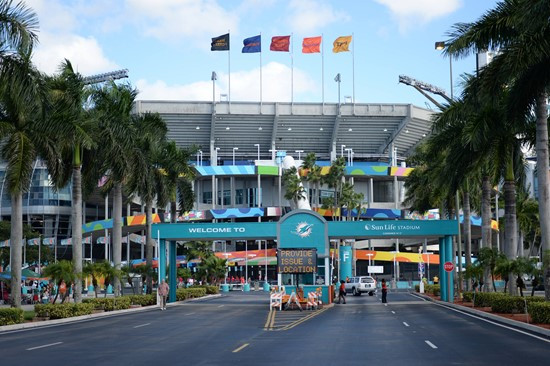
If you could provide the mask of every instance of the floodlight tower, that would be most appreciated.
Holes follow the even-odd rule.
[[[84,83],[86,85],[96,84],[108,81],[111,81],[128,77],[129,69],[122,69],[106,73],[93,75],[82,78]]]
[[[433,85],[413,78],[405,75],[399,75],[399,82],[413,87],[433,103],[439,108],[443,110],[443,105],[430,96],[427,92],[438,95],[444,98],[447,102],[451,103],[453,99],[449,97],[444,90],[438,87]]]

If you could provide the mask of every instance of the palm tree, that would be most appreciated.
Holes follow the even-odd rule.
[[[166,140],[167,127],[162,118],[157,114],[145,113],[145,114],[133,117],[132,121],[135,131],[139,131],[139,135],[136,135],[135,144],[130,154],[131,160],[127,186],[128,191],[138,194],[146,207],[146,261],[147,265],[152,266],[153,255],[152,222],[152,209],[153,201],[156,199],[158,205],[162,207],[166,205],[170,198],[169,184],[167,184],[167,178],[161,166],[162,160],[162,147]],[[152,279],[149,275],[147,278],[147,290],[149,294],[152,289]]]
[[[80,281],[81,273],[74,273],[73,262],[65,260],[62,260],[55,263],[48,265],[44,270],[43,275],[50,278],[53,282],[57,284],[58,290],[63,281],[66,285],[69,289],[72,283]],[[59,293],[59,289],[53,301],[55,303]],[[68,290],[66,293],[67,295],[61,300],[64,302],[69,292]]]
[[[11,243],[10,258],[12,275],[11,288],[11,302],[13,307],[20,307],[21,302],[22,222],[22,194],[28,187],[32,169],[32,164],[37,155],[37,135],[42,133],[37,124],[43,115],[43,106],[42,102],[45,98],[45,90],[42,75],[31,65],[30,58],[32,48],[37,39],[38,20],[36,14],[21,2],[14,5],[12,1],[4,1],[0,5],[0,142],[2,147],[0,153],[3,160],[8,162],[6,172],[12,207],[12,222],[10,238]]]
[[[296,167],[292,167],[285,170],[283,174],[283,181],[285,188],[285,193],[284,198],[288,200],[293,202],[295,209],[298,205],[298,201],[306,197],[306,193],[303,187],[301,180],[298,176]]]
[[[344,157],[339,157],[332,162],[329,172],[326,176],[325,174],[323,181],[327,184],[329,188],[332,188],[334,193],[333,198],[331,203],[332,207],[333,221],[336,217],[336,211],[339,203],[344,177],[346,162]]]
[[[488,247],[484,247],[479,250],[478,256],[478,260],[480,264],[485,270],[485,271],[490,273],[491,277],[492,285],[494,291],[496,292],[495,279],[495,271],[498,261],[502,258],[507,259],[495,248]],[[484,280],[484,285],[488,288],[488,283]]]
[[[550,46],[550,9],[546,0],[503,0],[474,23],[458,23],[449,34],[451,38],[447,45],[446,52],[458,57],[490,49],[498,49],[499,53],[491,62],[479,72],[482,84],[489,94],[505,85],[510,87],[510,98],[506,108],[515,116],[525,116],[534,111],[536,122],[536,137],[537,167],[539,172],[549,172],[548,137],[548,114],[546,100],[546,91],[550,83],[550,55],[547,51]],[[539,211],[541,222],[541,242],[545,250],[550,250],[550,178],[548,174],[538,174],[539,200]],[[545,298],[550,301],[550,267],[546,267]]]
[[[60,165],[59,170],[49,172],[57,188],[65,187],[72,179],[72,209],[71,213],[73,262],[75,273],[82,273],[82,177],[81,168],[83,160],[82,149],[89,149],[95,145],[93,138],[95,124],[89,111],[83,108],[89,93],[86,91],[82,76],[75,72],[70,61],[66,60],[61,64],[59,74],[48,79],[51,97],[52,109],[48,116],[51,124],[56,126],[58,132],[57,137],[57,143],[60,148],[63,159],[59,161]],[[81,302],[82,284],[78,281],[75,285],[75,303]]]
[[[113,261],[116,269],[120,271],[122,246],[122,190],[128,176],[132,173],[131,152],[139,148],[136,144],[136,136],[139,130],[135,129],[131,113],[135,99],[138,91],[127,84],[116,84],[112,82],[103,88],[97,89],[91,94],[99,132],[97,138],[101,143],[93,153],[94,159],[100,163],[91,174],[96,183],[98,179],[105,175],[108,179],[102,188],[104,193],[113,191],[113,227],[112,232],[113,254]],[[114,281],[115,296],[120,293],[120,279],[115,276]]]
[[[203,273],[205,277],[204,277],[209,283],[218,285],[221,279],[225,277],[225,275],[227,268],[227,260],[213,256],[209,256],[201,261],[199,268],[199,272]]]
[[[83,268],[83,275],[87,277],[89,277],[88,276],[92,278],[92,284],[94,288],[95,297],[97,298],[99,289],[98,282],[99,278],[103,275],[103,268],[101,263],[99,262],[93,262],[95,263],[88,262]]]

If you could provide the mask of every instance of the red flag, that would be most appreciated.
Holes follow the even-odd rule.
[[[303,53],[320,53],[320,47],[322,40],[322,36],[317,36],[319,37],[313,37],[305,38],[303,39],[302,50]]]
[[[290,38],[290,36],[273,36],[272,39],[270,47],[271,52],[272,51],[276,51],[289,52]]]

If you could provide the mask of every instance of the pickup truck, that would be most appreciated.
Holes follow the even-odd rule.
[[[372,297],[376,291],[376,282],[373,277],[369,276],[358,276],[356,277],[351,277],[348,282],[345,283],[345,287],[346,293],[351,293],[355,296],[359,296],[363,293],[367,293]]]

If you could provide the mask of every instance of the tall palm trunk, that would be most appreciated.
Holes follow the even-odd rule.
[[[121,283],[119,275],[119,272],[121,268],[122,238],[122,183],[118,182],[114,185],[113,192],[113,231],[112,229],[113,237],[113,261],[116,273],[113,280],[114,290],[115,296],[121,296]]]
[[[484,175],[482,178],[482,203],[481,207],[482,223],[482,247],[490,248],[492,245],[491,216],[491,187],[490,180],[488,175]],[[487,292],[489,288],[490,272],[486,270],[484,272],[484,279],[485,289]]]
[[[548,129],[548,115],[546,97],[546,93],[541,93],[536,100],[536,141],[537,163],[538,175],[537,173],[538,189],[539,212],[541,231],[541,244],[543,252],[550,249],[550,190],[549,163],[548,142],[549,144]],[[544,269],[545,295],[546,301],[550,301],[550,264]]]
[[[82,200],[80,148],[77,144],[74,151],[73,169],[72,176],[72,207],[71,211],[72,219],[72,229],[73,269],[75,274],[74,295],[73,294],[75,303],[80,303],[82,300],[82,281],[80,277],[82,272]]]
[[[154,250],[152,235],[152,201],[147,201],[146,204],[146,264],[148,268],[152,268],[153,260],[153,248]],[[150,294],[152,293],[152,278],[149,272],[146,278],[147,289],[147,293]]]
[[[516,206],[516,197],[515,182],[512,180],[506,180],[504,184],[505,214],[505,232],[504,251],[508,260],[513,260],[516,258],[517,248],[517,239]],[[511,295],[517,295],[517,289],[515,281],[508,281],[508,290]],[[513,273],[509,273],[509,279],[514,277]]]
[[[12,210],[11,217],[10,250],[11,285],[11,306],[19,308],[21,307],[21,281],[22,259],[22,193],[11,193],[11,206]]]

